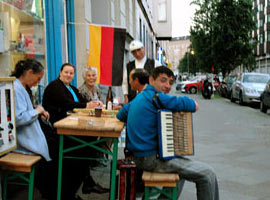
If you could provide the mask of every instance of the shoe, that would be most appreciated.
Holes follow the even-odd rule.
[[[83,187],[82,188],[82,193],[85,194],[90,194],[91,192],[101,194],[110,192],[110,189],[106,188],[104,188],[97,183],[94,185],[89,185],[84,183]]]

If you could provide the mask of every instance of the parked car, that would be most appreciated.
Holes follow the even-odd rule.
[[[242,106],[244,103],[259,102],[260,102],[260,97],[265,87],[267,82],[270,78],[270,74],[256,73],[242,73],[241,75],[240,73],[236,80],[232,85],[231,98],[230,98],[232,102],[235,102],[235,100],[239,100],[239,102]]]
[[[218,90],[218,91],[220,95],[220,96],[228,98],[232,97],[231,96],[231,91],[233,82],[236,80],[237,76],[236,74],[231,74],[227,76],[221,83],[217,90]]]
[[[268,111],[266,110],[270,108],[270,79],[267,83],[263,92],[261,95],[260,100],[260,110],[265,113]]]
[[[197,93],[197,91],[202,89],[203,81],[206,77],[206,75],[199,75],[201,76],[197,76],[192,79],[188,81],[184,81],[180,83],[180,84],[176,86],[176,90],[177,88],[180,89],[181,87],[181,91],[185,93],[185,92],[193,94]]]
[[[217,86],[217,91],[221,97],[225,97],[226,98],[228,94],[226,93],[228,93],[227,90],[227,86],[226,82],[222,81],[222,83],[221,81],[218,87]]]

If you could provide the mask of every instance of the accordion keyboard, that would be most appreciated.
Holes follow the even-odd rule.
[[[162,147],[163,157],[167,157],[174,156],[174,142],[173,137],[174,139],[173,130],[173,116],[171,112],[161,112],[161,126],[162,134],[161,132],[162,143]]]
[[[159,120],[159,146],[160,156],[163,158],[170,158],[182,155],[194,155],[194,149],[192,117],[192,112],[177,112],[173,113],[170,111],[162,110],[158,112],[160,117]]]

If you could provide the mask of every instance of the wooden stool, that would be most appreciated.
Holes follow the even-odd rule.
[[[5,171],[3,178],[3,200],[7,200],[7,181],[14,180],[12,179],[18,178],[24,181],[23,183],[12,182],[8,182],[11,184],[24,185],[28,185],[28,200],[32,200],[33,199],[34,187],[34,183],[35,167],[39,160],[41,160],[41,156],[37,155],[29,155],[17,153],[8,153],[8,154],[0,158],[0,165],[1,169]]]
[[[179,180],[179,175],[175,173],[162,173],[150,172],[144,171],[143,174],[142,178],[145,184],[145,200],[152,199],[151,197],[155,196],[159,194],[162,194],[170,199],[175,200],[177,200],[177,183],[180,179]],[[149,192],[149,188],[153,189],[152,190],[151,193]],[[167,187],[160,189],[156,187],[158,187]],[[169,193],[169,190],[172,190],[172,194]]]

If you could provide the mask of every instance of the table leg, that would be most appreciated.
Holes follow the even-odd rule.
[[[57,200],[61,200],[61,196],[62,178],[63,157],[63,142],[64,138],[63,137],[65,136],[61,135],[60,134],[59,149],[59,159],[58,174],[58,180],[57,195]]]
[[[118,138],[114,138],[113,141],[113,156],[112,165],[111,178],[110,195],[110,200],[114,200],[115,198],[115,191],[116,175],[116,168],[117,164],[118,148]]]

